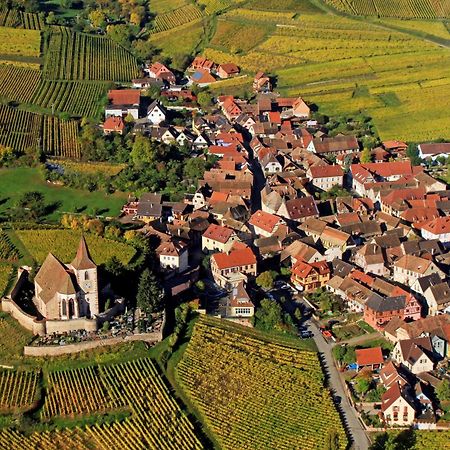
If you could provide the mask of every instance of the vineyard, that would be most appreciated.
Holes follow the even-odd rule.
[[[299,448],[299,441],[303,450],[325,448],[325,441],[329,432],[336,432],[339,437],[339,448],[346,449],[347,439],[338,413],[333,404],[328,390],[324,388],[324,380],[318,356],[315,352],[301,350],[291,345],[264,341],[258,333],[245,330],[208,317],[202,317],[196,325],[191,339],[177,369],[177,377],[191,400],[203,417],[209,429],[214,433],[222,449],[286,449]]]
[[[37,399],[37,386],[39,377],[39,373],[31,371],[20,371],[2,370],[0,373],[0,410],[2,413],[11,412],[25,411],[33,406]]]
[[[72,120],[68,121],[64,121],[52,116],[43,116],[42,145],[44,152],[50,155],[66,158],[80,159],[81,155],[80,145],[78,141],[78,123]]]
[[[450,18],[450,0],[325,0],[326,3],[338,10],[355,15],[385,17],[408,18],[408,19],[415,18],[433,19],[440,18]]]
[[[43,72],[43,78],[50,80],[86,80],[109,81],[128,81],[138,76],[139,71],[136,59],[124,48],[105,37],[95,36],[72,32],[67,28],[61,27],[49,33]]]
[[[51,109],[52,105],[55,111],[67,112],[80,117],[94,117],[98,116],[99,110],[98,100],[105,96],[108,88],[108,83],[90,82],[84,82],[46,81],[42,81],[39,86],[32,100],[33,103],[44,108]]]
[[[9,59],[13,60],[19,57],[23,59],[28,58],[33,61],[40,57],[40,45],[41,39],[39,31],[20,29],[0,27],[0,54],[2,59]]]
[[[39,144],[41,131],[42,115],[32,113],[3,105],[0,105],[0,144],[21,151],[31,148],[36,148]]]
[[[202,17],[203,15],[200,9],[195,6],[191,4],[182,7],[171,11],[167,13],[157,15],[155,21],[154,25],[154,29],[155,33],[165,31],[193,21]]]
[[[6,288],[7,288],[10,281],[13,275],[13,271],[16,269],[11,265],[7,263],[1,262],[0,263],[0,296],[5,295]]]
[[[0,98],[3,98],[23,103],[29,103],[39,85],[40,77],[40,72],[37,70],[29,69],[8,65],[0,65]]]
[[[94,448],[104,450],[118,448],[134,450],[171,450],[180,449],[191,450],[204,448],[195,434],[194,428],[178,404],[173,399],[151,360],[143,359],[127,363],[83,369],[69,370],[49,374],[50,390],[59,392],[59,398],[54,398],[52,393],[45,399],[44,410],[57,402],[55,412],[58,413],[62,403],[67,401],[75,415],[88,410],[95,410],[95,401],[104,401],[106,389],[112,405],[130,410],[131,415],[123,420],[117,420],[111,423],[90,425],[71,429],[59,429],[49,432],[35,432],[26,436],[10,428],[3,428],[0,432],[0,447],[12,450],[26,450],[43,449],[50,450]]]
[[[62,261],[70,261],[74,258],[80,237],[80,233],[72,230],[16,230],[15,233],[33,257],[38,263],[42,263],[47,256],[50,251]],[[92,257],[96,264],[103,264],[114,256],[118,258],[123,264],[127,264],[131,260],[135,253],[134,248],[126,244],[91,235],[86,235],[86,240]]]
[[[20,258],[20,254],[18,250],[11,241],[8,235],[4,232],[0,230],[0,261],[14,261]]]
[[[10,27],[15,28],[22,28],[34,30],[42,30],[44,26],[44,21],[42,17],[37,14],[33,13],[28,13],[20,11],[16,9],[8,9],[4,6],[0,8],[0,26]]]

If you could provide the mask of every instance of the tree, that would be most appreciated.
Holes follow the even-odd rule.
[[[152,313],[160,311],[163,307],[163,292],[158,281],[153,273],[147,268],[142,273],[139,280],[137,295],[136,299],[137,301],[137,306],[144,311]]]
[[[336,345],[332,350],[333,356],[336,360],[340,362],[343,360],[346,353],[346,347],[345,347],[341,345]]]
[[[137,167],[141,167],[146,164],[153,162],[155,158],[155,150],[152,144],[151,140],[140,134],[136,136],[130,155],[134,165]]]
[[[201,91],[203,92],[199,92],[197,96],[197,101],[199,105],[203,108],[207,108],[212,105],[212,95],[207,91]]]
[[[121,277],[119,276],[123,275],[125,269],[123,264],[122,263],[116,256],[113,256],[105,262],[105,270],[112,275],[116,277]]]
[[[114,41],[128,48],[130,43],[131,34],[128,25],[122,24],[116,25],[107,25],[107,35]]]
[[[301,321],[302,317],[302,313],[300,309],[300,308],[297,307],[294,312],[294,316],[297,321]]]
[[[450,382],[446,379],[444,379],[444,380],[440,382],[436,388],[436,394],[438,398],[441,402],[444,401],[450,401]]]
[[[27,216],[30,218],[35,220],[45,215],[46,211],[46,208],[44,200],[44,196],[41,192],[35,191],[30,191],[24,193],[18,200],[16,203],[16,210],[19,216],[25,217]]]
[[[361,151],[360,162],[363,163],[369,163],[372,161],[372,157],[371,152],[369,148],[364,148],[362,152]]]
[[[154,56],[156,55],[157,51],[156,47],[148,40],[146,40],[141,39],[133,42],[133,47],[134,53],[136,57],[143,61],[150,59]]]
[[[363,395],[367,393],[370,388],[370,383],[367,379],[363,378],[359,378],[355,386],[355,390],[359,393]]]
[[[206,161],[201,158],[191,158],[186,161],[183,170],[183,174],[187,179],[196,181],[201,178],[203,178],[204,173],[206,169]]]
[[[104,29],[106,25],[106,16],[103,11],[99,10],[94,10],[90,12],[88,16],[89,20],[94,28],[100,28]]]
[[[419,153],[417,145],[413,144],[409,144],[407,149],[406,152],[406,156],[410,159],[411,163],[413,166],[417,166],[421,165],[422,161],[419,155]]]
[[[326,442],[325,449],[328,450],[339,450],[340,447],[339,442],[339,435],[336,429],[332,429],[328,430],[326,438]]]
[[[256,279],[256,284],[260,287],[266,290],[269,290],[273,288],[274,282],[274,277],[271,271],[265,271],[260,274]]]

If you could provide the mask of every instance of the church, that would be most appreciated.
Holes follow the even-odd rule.
[[[34,302],[40,314],[48,321],[66,321],[83,318],[88,319],[94,319],[99,313],[98,284],[97,266],[90,257],[85,238],[81,237],[76,256],[70,264],[65,264],[58,260],[53,254],[49,253],[34,279],[35,295]]]

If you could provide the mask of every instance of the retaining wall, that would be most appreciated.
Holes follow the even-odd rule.
[[[39,320],[34,316],[30,315],[26,313],[10,298],[3,298],[1,302],[1,307],[2,311],[9,313],[12,317],[18,321],[22,326],[30,331],[36,335],[46,335],[46,325],[45,320]]]

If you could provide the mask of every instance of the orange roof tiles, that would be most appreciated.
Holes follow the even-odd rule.
[[[376,348],[360,349],[355,349],[356,357],[356,361],[359,366],[362,366],[378,364],[382,364],[384,360],[382,352],[381,347],[374,347]]]
[[[212,240],[224,243],[228,242],[228,241],[234,233],[232,229],[215,224],[211,224],[208,228],[203,234],[203,237],[208,238]]]
[[[263,230],[267,232],[272,232],[277,224],[280,223],[280,218],[272,214],[265,212],[261,210],[257,210],[250,218],[249,223],[250,224]]]
[[[211,256],[211,258],[215,263],[220,270],[232,268],[252,265],[256,264],[256,257],[253,252],[249,247],[242,248],[241,246],[234,246],[232,251],[228,254],[224,253],[216,253]]]
[[[125,105],[139,105],[140,101],[140,90],[130,89],[123,89],[121,90],[112,90],[108,91],[108,99],[112,105],[116,106]]]

